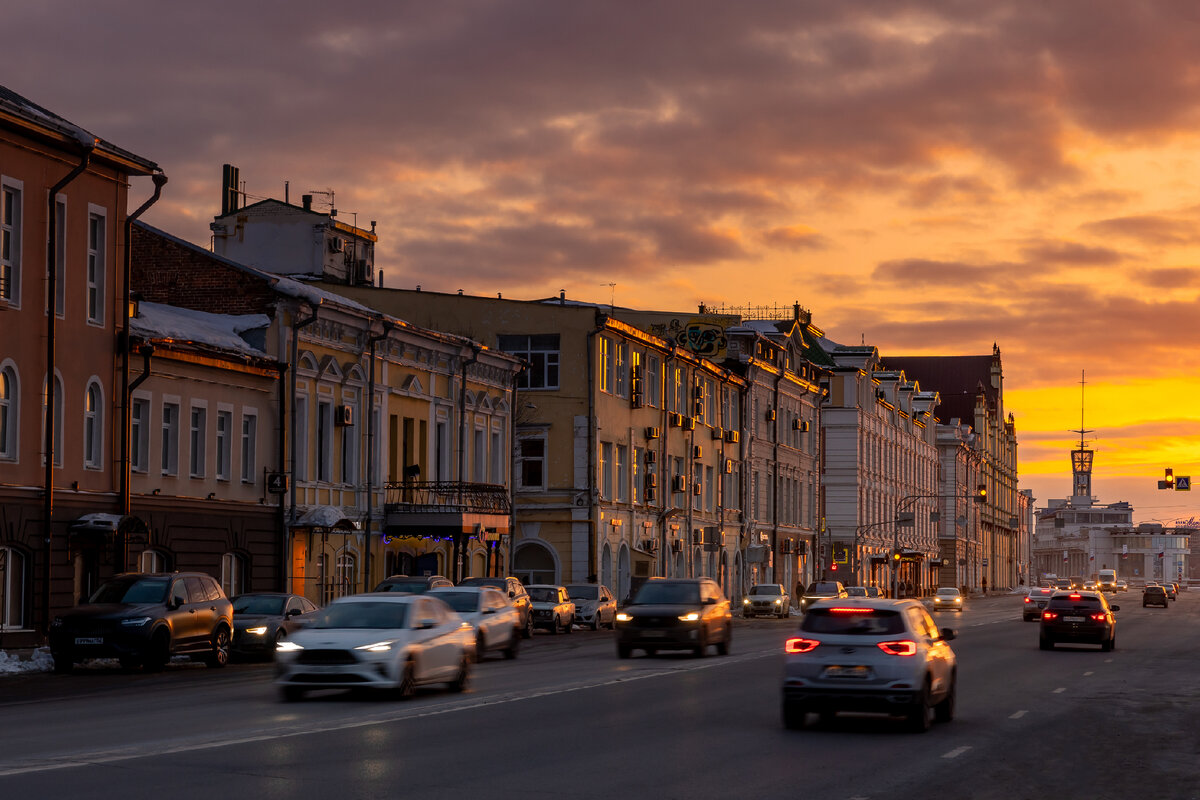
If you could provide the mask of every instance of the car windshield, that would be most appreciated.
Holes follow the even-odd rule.
[[[106,582],[90,598],[90,603],[124,603],[128,604],[161,603],[165,601],[169,579],[164,578],[127,578]]]
[[[839,590],[838,584],[831,582],[815,582],[809,589],[808,593],[814,595],[824,593],[837,593]]]
[[[847,595],[853,597],[866,597],[868,593],[865,587],[846,587]]]
[[[449,604],[453,611],[467,613],[479,610],[480,593],[460,591],[440,591],[430,594]]]
[[[782,596],[783,593],[782,586],[774,584],[769,585],[756,585],[751,588],[750,594],[753,595]]]
[[[566,587],[569,597],[574,600],[597,600],[599,596],[599,587],[590,585],[575,585]]]
[[[903,620],[897,611],[890,609],[859,609],[823,608],[819,605],[809,610],[801,622],[800,630],[811,633],[870,636],[899,634],[904,632]]]
[[[1098,598],[1086,596],[1061,596],[1050,599],[1049,607],[1056,609],[1102,609],[1102,604]]]
[[[487,578],[471,577],[463,580],[459,585],[468,586],[484,586],[497,587],[502,589],[506,589],[506,580],[503,578]]]
[[[1165,588],[1160,586],[1151,586],[1145,588],[1145,593],[1150,594],[1165,594]]]
[[[652,581],[642,585],[633,601],[637,604],[698,604],[700,599],[699,585],[694,583],[671,583],[656,581]]]
[[[942,596],[958,596],[960,593],[958,589],[952,588],[938,588],[936,594]]]
[[[319,629],[383,629],[404,628],[408,616],[409,604],[393,602],[349,602],[345,603],[334,603],[324,609],[311,627]]]
[[[428,581],[422,578],[409,580],[385,581],[376,587],[375,591],[380,592],[394,592],[423,593],[429,590]]]
[[[558,592],[556,588],[552,587],[530,587],[528,590],[531,600],[535,602],[545,602],[558,603]]]
[[[233,598],[233,614],[259,615],[282,615],[287,597],[279,596],[257,596],[252,595]]]

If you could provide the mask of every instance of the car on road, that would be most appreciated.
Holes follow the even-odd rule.
[[[836,599],[849,597],[842,582],[834,581],[817,581],[812,583],[804,593],[800,601],[800,609],[803,614],[814,603],[821,600],[832,598]]]
[[[1055,588],[1059,590],[1072,590],[1072,584],[1071,580],[1067,579],[1060,579],[1055,582]]]
[[[1178,599],[1178,591],[1176,585],[1172,583],[1164,583],[1162,585],[1169,599],[1173,601]]]
[[[242,594],[232,598],[233,624],[232,654],[236,656],[272,658],[278,643],[292,632],[308,623],[319,609],[315,604],[303,596],[285,593],[260,592]]]
[[[506,659],[514,659],[517,655],[520,640],[519,617],[516,609],[506,597],[496,588],[484,586],[458,586],[454,587],[438,587],[430,590],[427,595],[442,600],[473,628],[475,640],[474,660],[481,660],[489,651],[501,651]]]
[[[522,638],[528,639],[532,637],[533,631],[533,616],[531,602],[527,591],[521,580],[515,577],[468,577],[461,582],[459,586],[491,586],[506,594],[518,612],[519,618],[519,628]]]
[[[451,581],[443,576],[421,576],[393,575],[380,582],[373,591],[377,593],[386,592],[396,592],[417,594],[426,592],[433,588],[454,585]]]
[[[615,598],[608,587],[597,584],[584,583],[586,584],[569,584],[565,587],[569,597],[575,604],[574,623],[592,628],[597,631],[604,627],[615,628],[617,606]]]
[[[572,632],[576,605],[571,600],[564,586],[533,584],[526,587],[531,599],[534,627],[547,629],[553,634]]]
[[[1031,588],[1024,599],[1022,611],[1023,617],[1023,621],[1036,621],[1041,619],[1041,612],[1045,607],[1056,590],[1051,588]]]
[[[1060,643],[1088,643],[1100,645],[1103,652],[1115,649],[1115,613],[1120,606],[1110,605],[1102,592],[1077,590],[1055,592],[1042,611],[1039,633],[1039,647],[1043,650],[1050,650]]]
[[[846,587],[847,596],[852,598],[855,597],[867,597],[868,593],[866,587],[858,586],[848,586]]]
[[[56,617],[51,624],[48,638],[56,672],[69,672],[75,663],[90,658],[118,658],[123,668],[142,666],[148,671],[162,670],[173,656],[186,655],[216,669],[228,664],[233,626],[232,604],[214,578],[198,571],[171,573],[127,573],[117,575],[100,586],[87,602]]]
[[[790,597],[781,584],[754,584],[743,600],[742,610],[744,618],[751,618],[759,616],[774,616],[780,618],[787,618],[790,614]]]
[[[1098,591],[1099,589],[1097,582],[1093,580],[1085,580],[1082,588],[1087,591]]]
[[[867,597],[874,598],[879,598],[885,596],[879,586],[867,586],[866,589]]]
[[[1124,592],[1128,590],[1129,586],[1128,581],[1124,579],[1118,579],[1116,583],[1116,592]]]
[[[276,681],[283,701],[301,700],[306,692],[319,689],[381,689],[407,699],[419,684],[446,683],[452,692],[462,692],[467,686],[475,641],[473,629],[441,599],[426,594],[366,593],[337,598],[317,614],[313,622],[279,643],[275,659]]]
[[[872,712],[905,717],[911,730],[923,732],[930,727],[930,711],[938,721],[950,721],[954,716],[957,675],[956,657],[948,642],[956,638],[954,629],[938,629],[926,607],[918,600],[856,599],[847,602],[819,603],[807,611],[795,635],[786,640],[782,703],[783,724],[790,729],[804,728],[809,713],[817,713],[823,722],[830,722],[838,712]]]
[[[1169,596],[1163,586],[1149,584],[1143,589],[1142,604],[1143,608],[1153,605],[1165,608],[1169,608]]]
[[[933,595],[932,602],[934,611],[951,610],[962,612],[964,604],[964,599],[961,592],[958,588],[950,587],[938,587]]]
[[[619,658],[628,658],[636,647],[651,656],[662,650],[691,650],[696,657],[704,657],[709,646],[715,646],[718,654],[727,656],[732,642],[732,623],[731,604],[715,581],[709,578],[651,578],[640,587],[630,603],[617,613],[617,653]]]

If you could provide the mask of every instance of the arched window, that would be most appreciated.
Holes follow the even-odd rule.
[[[54,414],[53,418],[54,430],[53,444],[54,456],[53,462],[56,467],[61,467],[63,463],[63,383],[59,376],[55,374],[53,387],[54,397]],[[42,437],[41,441],[43,450],[43,464],[46,456],[44,451],[45,443],[45,435],[47,420],[47,406],[48,384],[44,382],[42,402]]]
[[[100,386],[96,381],[91,381],[88,386],[85,394],[84,411],[84,434],[83,443],[85,467],[95,469],[101,467],[102,457],[103,428],[102,397]]]
[[[226,596],[231,598],[243,593],[246,589],[245,583],[246,567],[246,561],[244,557],[236,553],[229,552],[222,555],[221,584]]]
[[[557,573],[554,556],[546,546],[537,542],[525,542],[518,548],[513,557],[513,570],[512,574],[526,584],[552,584],[557,582]]]
[[[335,596],[343,596],[358,593],[357,557],[355,553],[344,551],[338,555],[336,563],[336,579]]]
[[[0,630],[11,630],[25,628],[27,624],[26,613],[26,561],[23,553],[13,548],[0,548]]]
[[[0,371],[0,459],[9,460],[16,460],[18,451],[19,411],[19,394],[16,370],[13,366],[5,366]]]
[[[138,562],[139,572],[148,573],[165,572],[170,571],[170,560],[168,555],[162,551],[154,549],[148,549],[141,552]]]

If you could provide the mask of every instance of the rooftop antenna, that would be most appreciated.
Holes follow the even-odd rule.
[[[1081,497],[1091,497],[1091,480],[1094,452],[1086,446],[1085,435],[1093,431],[1085,428],[1084,421],[1084,395],[1086,384],[1086,370],[1081,370],[1081,424],[1079,429],[1071,432],[1079,433],[1080,437],[1078,449],[1072,451],[1073,483],[1073,495]]]
[[[612,282],[605,284],[601,284],[609,286],[611,291],[610,302],[610,315],[614,314],[615,308],[615,286],[618,284]]]

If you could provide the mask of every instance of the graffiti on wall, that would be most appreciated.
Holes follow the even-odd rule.
[[[715,321],[711,318],[695,317],[686,320],[672,319],[664,323],[656,323],[648,326],[651,334],[670,341],[698,356],[709,358],[717,358],[725,355],[727,344],[725,327],[730,323],[726,320]]]

